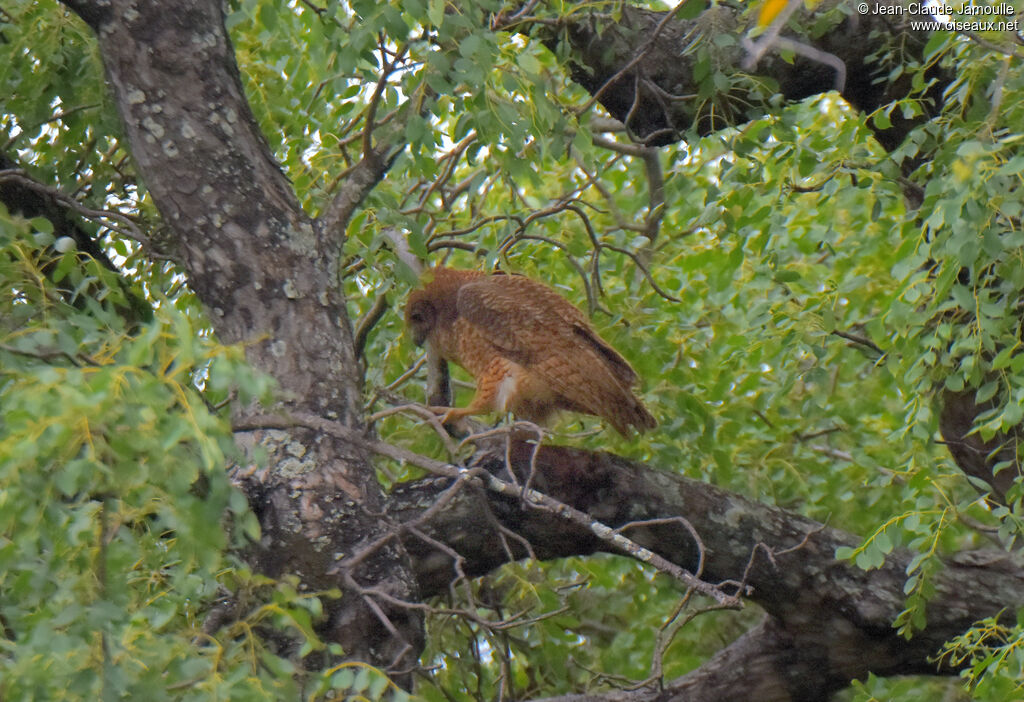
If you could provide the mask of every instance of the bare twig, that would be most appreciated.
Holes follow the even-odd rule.
[[[408,46],[403,44],[390,61],[385,60],[383,68],[365,112],[365,122],[362,137],[362,149],[363,159],[370,161],[378,158],[378,153],[374,150],[372,136],[375,126],[374,119],[385,89],[388,84],[388,80],[406,53]]]
[[[695,577],[701,577],[703,573],[705,558],[705,547],[698,533],[691,523],[682,516],[674,516],[676,517],[661,518],[642,520],[630,522],[619,527],[614,531],[620,533],[626,529],[671,524],[680,524],[689,532],[697,547],[698,555],[698,562],[697,567],[694,572]]]
[[[591,97],[585,104],[575,110],[577,115],[581,115],[589,111],[592,107],[604,94],[607,90],[617,82],[640,62],[654,46],[656,41],[664,29],[688,0],[682,0],[669,10],[655,28],[645,43],[639,48],[630,61],[606,81]]]
[[[411,96],[403,105],[390,112],[377,122],[376,113],[390,77],[404,58],[408,46],[404,45],[385,64],[364,114],[364,124],[362,133],[354,137],[362,142],[362,158],[335,179],[334,184],[342,183],[341,187],[321,216],[316,221],[317,228],[328,235],[340,235],[356,209],[366,196],[385,174],[404,146],[400,128],[393,128],[391,132],[392,142],[374,147],[373,140],[374,131],[403,111],[408,114],[416,108],[415,97]],[[386,54],[382,46],[381,52]]]
[[[43,120],[27,125],[23,125],[21,130],[16,136],[12,136],[0,146],[0,151],[8,151],[15,144],[19,137],[34,134],[44,125],[60,121],[71,115],[81,111],[91,110],[100,107],[101,103],[89,103],[58,111],[51,116]],[[0,16],[6,15],[2,8],[0,8]],[[89,151],[83,148],[83,154]]]
[[[441,440],[449,456],[455,456],[462,444],[457,445],[453,443],[450,435],[443,426],[437,413],[425,406],[414,403],[408,403],[378,411],[368,417],[367,421],[371,425],[383,418],[397,414],[413,414],[419,419],[426,421],[432,428]]]
[[[753,548],[741,580],[743,587],[745,587],[751,572],[755,564],[758,552],[764,553],[766,557],[773,567],[777,568],[776,557],[797,551],[805,547],[812,536],[821,532],[826,528],[826,524],[820,524],[805,533],[801,541],[793,546],[780,550],[776,550],[762,542],[758,542]]]
[[[529,0],[518,11],[506,18],[500,12],[492,21],[492,29],[506,29],[515,24],[530,13],[539,4],[539,0]]]
[[[593,115],[590,119],[589,125],[592,132],[626,132],[626,127],[621,121],[611,118],[605,117],[598,115]]]
[[[389,242],[396,257],[410,268],[416,275],[420,275],[423,271],[424,263],[412,251],[407,241],[398,230],[392,227],[387,227],[382,230],[381,234]]]
[[[839,330],[832,330],[832,334],[856,344],[863,346],[875,352],[880,356],[884,356],[885,354],[884,350],[882,349],[869,339],[866,337]]]
[[[42,348],[30,350],[22,349],[4,344],[0,344],[0,351],[12,354],[33,358],[44,361],[50,361],[56,358],[64,358],[77,367],[82,367],[84,362],[85,365],[96,366],[101,366],[100,362],[86,354],[82,353],[73,354],[54,348]]]
[[[743,63],[744,70],[752,70],[763,53],[773,46],[781,50],[794,52],[832,68],[835,72],[833,88],[837,93],[842,93],[845,88],[847,73],[845,62],[833,53],[823,51],[803,42],[777,35],[772,45],[763,46],[764,38],[756,43],[751,43],[749,39],[744,36],[743,45],[749,52],[748,60]],[[803,3],[798,1],[798,5]]]
[[[645,222],[645,234],[652,245],[656,240],[665,209],[665,184],[658,149],[648,148],[642,156],[644,162],[645,172],[648,181],[649,195],[648,213]]]
[[[688,590],[677,604],[673,611],[659,629],[652,658],[652,663],[648,677],[625,688],[629,690],[641,689],[660,682],[663,675],[663,661],[665,652],[674,639],[678,632],[697,617],[710,612],[726,609],[723,605],[713,604],[691,611],[681,619],[679,617],[692,600],[693,590]]]
[[[841,431],[842,431],[842,427],[834,426],[821,430],[804,434],[795,434],[794,437],[797,441],[804,442],[809,440]]]
[[[847,452],[821,445],[811,445],[810,448],[813,451],[832,458],[852,463],[856,463],[854,456]]]
[[[715,585],[702,581],[686,570],[627,538],[581,511],[533,489],[521,489],[486,472],[476,473],[466,479],[479,482],[491,491],[521,500],[526,506],[549,512],[585,529],[614,548],[671,576],[685,585],[725,606],[742,607],[740,596],[744,590],[744,584],[729,582]],[[236,422],[236,431],[249,431],[259,429],[283,429],[301,425],[359,444],[377,454],[420,467],[434,474],[457,479],[461,478],[469,469],[442,462],[367,436],[348,427],[341,423],[306,413],[295,412],[288,416],[272,415],[253,416]],[[737,587],[733,593],[727,593],[723,586]]]
[[[609,244],[602,244],[602,247],[622,254],[627,256],[633,260],[635,264],[642,272],[654,291],[663,298],[673,302],[681,302],[680,299],[667,293],[655,282],[651,273],[635,253],[623,248]]]
[[[415,361],[411,367],[394,381],[384,388],[385,391],[392,392],[406,382],[419,371],[427,360],[426,355],[423,355]]]
[[[628,143],[624,143],[596,135],[592,135],[592,142],[596,145],[616,152],[625,155],[637,157],[645,157],[647,152],[655,149],[654,148]]]
[[[377,295],[371,308],[358,323],[355,333],[353,342],[356,358],[362,358],[366,342],[370,332],[373,328],[380,320],[388,309],[388,302],[386,294],[381,293]]]
[[[957,32],[967,37],[973,42],[979,46],[989,50],[1003,55],[1008,58],[1012,57],[1017,59],[1024,58],[1024,55],[1017,51],[995,43],[972,31],[966,30]]]

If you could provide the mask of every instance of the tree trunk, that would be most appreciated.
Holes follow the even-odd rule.
[[[277,380],[280,410],[301,410],[334,419],[363,432],[360,377],[338,267],[342,239],[335,234],[344,222],[328,231],[304,213],[259,130],[244,96],[219,0],[193,0],[171,3],[155,0],[79,1],[66,3],[94,29],[136,166],[165,220],[177,235],[190,286],[203,302],[221,342],[244,344],[249,363]],[[385,501],[366,453],[358,444],[301,428],[241,433],[239,442],[254,464],[236,469],[264,531],[253,564],[267,575],[296,574],[310,591],[340,587],[353,595],[330,601],[321,635],[342,645],[346,653],[383,667],[410,668],[417,659],[423,638],[421,614],[370,601],[353,590],[369,585],[402,599],[415,598],[415,583],[399,542],[390,541],[349,569],[344,558],[389,534],[394,526],[382,516]],[[356,203],[385,172],[382,165],[351,188],[341,193]],[[243,418],[249,410],[239,407],[235,418]]]
[[[368,436],[362,418],[360,377],[338,269],[344,223],[388,167],[371,153],[351,173],[322,222],[308,218],[268,150],[243,93],[218,0],[64,0],[94,29],[137,168],[165,220],[178,237],[190,285],[202,301],[222,342],[244,344],[250,364],[277,379],[280,399],[271,412],[320,418],[318,422],[268,424],[253,420],[253,408],[236,409],[239,441],[251,462],[234,470],[263,526],[262,541],[252,555],[255,567],[272,576],[297,574],[306,589],[342,588],[346,596],[330,602],[322,634],[353,656],[393,670],[413,667],[422,645],[421,611],[398,604],[445,592],[456,575],[450,552],[399,528],[417,520],[428,536],[460,554],[467,576],[485,574],[505,561],[492,520],[528,539],[541,559],[616,549],[577,522],[478,487],[470,479],[438,509],[435,501],[452,481],[438,478],[402,486],[385,499],[369,461],[371,451],[398,454]],[[949,562],[937,576],[926,628],[906,642],[891,627],[903,606],[903,585],[911,554],[894,550],[882,568],[867,572],[833,558],[836,547],[857,545],[859,539],[801,517],[678,476],[601,454],[548,446],[539,452],[535,487],[613,528],[644,520],[685,518],[704,542],[701,547],[679,521],[627,528],[627,537],[693,572],[703,554],[703,579],[746,594],[766,611],[767,619],[714,657],[705,667],[660,689],[565,698],[603,700],[820,700],[870,672],[882,675],[937,672],[934,657],[943,643],[980,619],[1024,605],[1024,568],[1005,554],[967,554]],[[677,141],[692,125],[702,134],[761,113],[771,91],[702,95],[695,54],[686,50],[693,39],[742,30],[739,11],[718,5],[694,20],[667,19],[665,14],[624,7],[621,23],[596,15],[575,15],[545,38],[550,46],[567,41],[573,57],[573,77],[638,136],[653,145]],[[901,43],[908,55],[920,58],[927,37],[881,15],[857,16],[843,4],[833,5],[829,27],[812,42],[846,66],[842,95],[861,110],[872,110],[908,92],[908,85],[873,80],[884,69],[869,58],[883,40]],[[752,72],[775,80],[785,98],[798,99],[834,88],[836,70],[800,55],[791,65],[770,50]],[[734,77],[747,54],[738,44],[708,51],[713,69]],[[898,116],[877,137],[891,150],[916,122]],[[503,458],[490,456],[483,464],[496,474],[505,468]],[[453,476],[459,469],[429,461],[423,464]],[[525,448],[518,448],[514,463],[523,470]]]

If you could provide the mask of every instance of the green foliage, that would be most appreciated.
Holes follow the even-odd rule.
[[[498,691],[512,698],[527,699],[546,694],[592,691],[597,692],[621,681],[646,679],[651,673],[652,655],[660,637],[666,653],[664,674],[670,679],[698,667],[718,648],[737,637],[757,620],[756,613],[729,611],[703,615],[686,624],[675,637],[671,632],[670,619],[682,595],[666,577],[657,575],[627,559],[611,556],[600,556],[583,559],[567,559],[556,564],[515,564],[484,580],[474,594],[478,604],[500,605],[500,611],[536,620],[535,625],[496,632],[456,618],[435,618],[429,629],[429,646],[423,658],[438,667],[431,685],[422,685],[418,691],[428,700],[477,700],[477,690]],[[480,607],[481,612],[493,612],[490,607]]]
[[[644,161],[594,145],[590,112],[573,114],[588,98],[566,78],[565,64],[532,34],[496,31],[485,19],[498,3],[416,1],[280,3],[234,0],[226,18],[255,116],[308,211],[321,211],[363,149],[363,131],[372,113],[376,139],[400,134],[408,145],[349,225],[344,273],[354,319],[366,315],[381,294],[393,308],[373,329],[366,348],[366,401],[381,438],[438,456],[444,447],[415,419],[386,412],[393,403],[421,399],[418,373],[401,382],[417,355],[402,335],[401,303],[416,281],[388,239],[395,231],[424,260],[485,269],[498,266],[546,280],[590,313],[597,330],[631,361],[643,379],[642,395],[662,425],[641,439],[622,441],[592,419],[566,415],[554,428],[559,442],[612,450],[789,508],[868,538],[837,557],[878,568],[895,547],[914,551],[899,628],[908,637],[922,628],[940,557],[980,542],[966,523],[983,522],[1010,546],[1024,525],[1019,482],[1005,507],[984,504],[938,443],[935,392],[969,390],[991,405],[975,426],[982,438],[1001,437],[1024,419],[1024,351],[1021,346],[1024,74],[1014,60],[938,32],[929,43],[930,59],[953,72],[944,115],[918,128],[894,154],[885,154],[869,131],[918,114],[928,79],[891,46],[877,52],[891,80],[908,76],[916,94],[865,117],[833,95],[819,96],[657,153],[665,200],[659,206]],[[178,269],[113,231],[98,232],[129,285],[56,239],[44,219],[27,223],[0,213],[0,408],[0,696],[14,700],[128,695],[156,699],[404,698],[378,670],[349,664],[310,674],[264,646],[253,631],[270,626],[299,636],[303,653],[342,653],[319,639],[314,626],[333,592],[311,593],[249,573],[224,552],[256,527],[222,470],[234,455],[226,421],[208,405],[265,395],[268,382],[246,370],[240,350],[218,346]],[[512,565],[472,585],[481,618],[519,613],[529,624],[497,631],[448,615],[432,618],[424,664],[438,667],[422,695],[438,700],[555,694],[644,678],[680,593],[632,561],[605,557]],[[157,236],[164,226],[128,162],[89,31],[55,2],[17,1],[0,13],[0,139],[42,178],[94,207],[119,208]],[[967,665],[963,678],[974,700],[1019,697],[1021,627],[1006,614],[949,642],[944,656]],[[751,613],[696,616],[665,645],[664,673],[680,676],[747,628]],[[768,99],[773,87],[720,71],[718,58],[734,37],[695,42],[700,105],[728,107],[727,91]],[[946,683],[868,679],[842,694],[845,700],[932,700],[950,691]],[[210,602],[226,590],[251,606],[243,618],[211,638],[199,633]],[[115,311],[130,293],[155,304],[155,320],[133,326]],[[543,3],[535,9],[538,25],[581,8]],[[380,81],[383,69],[400,54],[409,62]],[[904,193],[916,187],[923,204],[908,210]],[[399,481],[417,473],[382,464]],[[899,167],[921,161],[908,183]],[[836,19],[818,17],[815,34]]]
[[[259,609],[222,638],[203,635],[201,627],[211,601],[244,577],[224,551],[235,541],[258,536],[258,526],[243,495],[230,487],[224,465],[236,453],[227,422],[205,405],[234,393],[250,399],[267,391],[267,380],[252,374],[238,349],[219,346],[202,333],[205,323],[187,297],[162,302],[153,321],[132,330],[114,312],[121,290],[114,273],[69,249],[57,252],[46,219],[25,223],[0,210],[0,293],[5,314],[0,319],[0,663],[0,695],[9,700],[150,698],[154,699],[249,699],[293,694],[296,683],[265,666],[288,664],[263,648],[249,627],[267,614]],[[287,613],[300,598],[278,583],[278,609]]]
[[[378,700],[385,702],[407,702],[413,698],[406,692],[394,684],[383,672],[363,663],[350,662],[340,664],[327,670],[322,674],[320,684],[311,696],[311,700],[325,699]]]
[[[540,44],[489,29],[481,18],[498,7],[492,1],[470,2],[447,8],[441,1],[356,2],[347,16],[335,4],[319,14],[300,2],[287,7],[250,0],[241,0],[228,19],[252,106],[273,150],[311,210],[319,209],[339,183],[331,178],[359,158],[369,106],[383,68],[399,55],[408,57],[410,64],[382,86],[373,122],[380,133],[390,134],[387,124],[401,114],[407,146],[406,154],[425,175],[438,174],[437,151],[447,136],[457,141],[475,133],[482,142],[502,144],[489,154],[514,175],[538,180],[535,169],[523,167],[538,152],[564,153],[571,135],[566,126],[566,107],[580,91],[571,88],[550,54]],[[390,179],[378,187],[367,206],[381,217],[381,223],[399,225],[418,232],[424,225],[405,215],[408,205],[397,206],[394,193],[408,195],[399,181],[393,190]]]
[[[117,114],[105,85],[101,61],[89,29],[54,0],[20,1],[6,4],[0,16],[0,96],[0,142],[6,155],[18,154],[25,164],[31,164],[37,177],[61,183],[67,192],[79,192],[85,205],[101,208],[105,197],[127,198],[136,191],[134,183],[124,177],[127,152],[119,148],[120,126]]]
[[[1012,627],[999,621],[1009,618],[1005,616],[989,618],[977,623],[973,628],[946,644],[941,657],[955,665],[965,665],[961,676],[979,697],[995,699],[1018,699],[1024,692],[1024,612],[1019,612]]]
[[[868,679],[855,681],[850,688],[837,694],[833,699],[837,702],[902,702],[906,700],[945,700],[949,702],[966,702],[970,697],[959,689],[956,681],[940,679],[926,680],[913,677],[896,680],[878,678],[870,674]],[[992,699],[1011,699],[998,697]]]

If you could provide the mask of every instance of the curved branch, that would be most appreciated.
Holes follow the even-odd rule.
[[[672,12],[658,12],[625,5],[618,19],[596,13],[572,13],[554,26],[540,29],[544,42],[557,53],[558,43],[569,44],[571,77],[645,145],[657,146],[678,142],[689,129],[704,133],[759,116],[764,112],[763,98],[744,93],[734,84],[732,96],[719,91],[708,100],[690,100],[689,96],[704,94],[698,68],[700,52],[692,50],[700,44],[708,46],[716,70],[730,77],[746,74],[744,41],[756,18],[742,6],[717,3],[692,20],[675,19]],[[854,2],[840,1],[818,5],[812,13],[800,5],[793,22],[806,27],[821,23],[824,12],[834,12],[834,25],[815,37],[795,35],[782,41],[790,49],[799,49],[790,63],[777,52],[762,56],[754,74],[772,78],[784,98],[794,101],[835,89],[838,67],[846,68],[841,96],[866,114],[913,91],[909,79],[882,80],[889,71],[872,56],[887,41],[924,65],[923,51],[930,32],[911,28],[908,21],[893,21],[895,13],[858,14]],[[927,114],[909,121],[896,114],[891,128],[875,131],[882,145],[891,151]],[[935,67],[928,74],[940,80],[928,90],[931,115],[936,113],[946,77]],[[731,35],[735,41],[718,47],[713,41],[717,35]],[[907,0],[884,0],[883,5],[905,5]]]
[[[766,621],[717,654],[704,667],[676,681],[666,682],[663,693],[651,690],[560,698],[601,702],[728,699],[787,700],[819,700],[867,675],[955,674],[956,668],[933,662],[943,644],[979,620],[1024,606],[1024,564],[1005,552],[958,554],[934,577],[935,594],[927,609],[927,627],[907,641],[891,625],[903,608],[905,573],[913,554],[897,549],[881,568],[864,572],[850,562],[833,559],[836,547],[860,543],[859,538],[805,518],[681,476],[608,454],[542,445],[535,458],[536,486],[546,494],[600,519],[613,528],[652,519],[629,530],[631,538],[674,563],[695,572],[700,554],[690,534],[670,521],[683,516],[702,538],[706,557],[702,579],[711,582],[740,581],[752,588],[748,597],[770,615]],[[488,572],[508,559],[494,544],[499,539],[477,497],[465,495],[420,529],[461,555],[463,571],[470,577]],[[537,558],[554,558],[612,550],[592,534],[552,514],[523,509],[518,500],[488,493],[488,513],[529,541]],[[424,594],[442,593],[451,577],[451,567],[437,550],[418,544],[407,543]],[[448,481],[431,480],[400,486],[392,495],[391,514],[399,523],[413,518]],[[513,464],[525,474],[530,455],[522,445],[513,451]],[[494,456],[481,463],[491,471],[503,468],[504,456]],[[528,555],[516,546],[516,557]]]
[[[672,576],[682,583],[724,605],[738,604],[737,594],[745,589],[738,582],[726,580],[722,583],[726,588],[712,586],[702,581],[687,570],[621,534],[627,523],[614,530],[585,512],[531,488],[504,481],[487,472],[480,472],[480,479],[487,489],[505,497],[519,500],[524,508],[536,509],[555,516],[591,533],[612,552],[626,554]],[[250,431],[258,429],[279,429],[304,426],[357,443],[378,454],[423,468],[437,475],[456,480],[463,480],[466,469],[429,458],[390,444],[363,436],[343,425],[312,415],[293,413],[290,417],[267,416],[251,416],[244,421],[235,423],[235,431]],[[514,443],[515,449],[529,451],[525,475],[533,474],[534,459],[542,448],[519,441]],[[693,542],[700,552],[701,547],[699,538]],[[436,535],[439,542],[444,540],[444,535]],[[508,460],[508,454],[500,459],[504,462]],[[698,557],[698,568],[702,562],[702,557]]]
[[[132,221],[119,213],[93,210],[85,207],[59,190],[36,181],[13,160],[0,151],[0,200],[10,211],[26,218],[43,217],[52,222],[55,237],[68,236],[74,240],[79,251],[89,255],[107,269],[118,275],[118,285],[125,297],[126,304],[116,306],[119,313],[133,326],[152,320],[152,310],[147,302],[132,290],[129,282],[122,277],[122,273],[93,236],[69,216],[69,210],[87,219],[104,222],[108,219],[123,218],[135,234],[140,234]],[[73,295],[72,303],[79,307],[82,303],[82,298]]]

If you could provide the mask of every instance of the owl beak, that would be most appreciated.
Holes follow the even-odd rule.
[[[413,341],[416,347],[422,347],[426,340],[427,334],[427,330],[416,330],[413,335]]]

